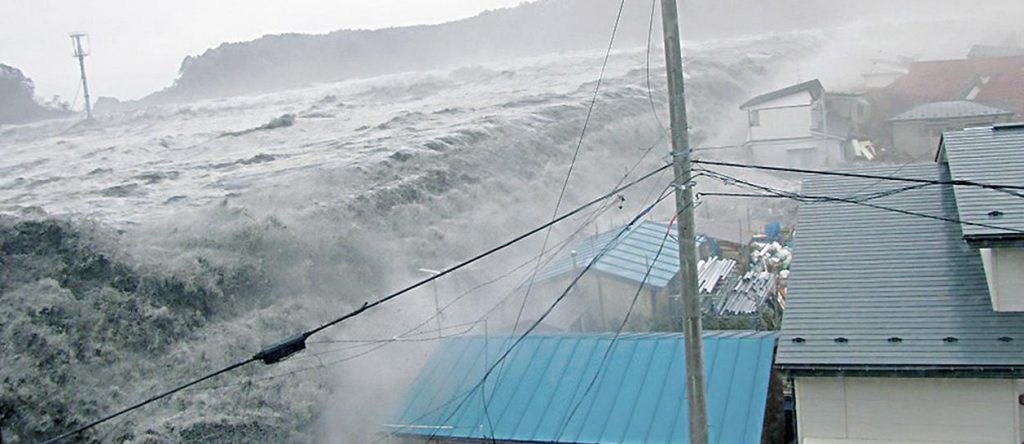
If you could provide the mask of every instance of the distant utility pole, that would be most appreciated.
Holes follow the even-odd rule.
[[[701,316],[698,288],[697,253],[695,242],[693,190],[691,184],[692,178],[681,51],[681,45],[676,0],[661,0],[670,111],[672,154],[674,160],[675,190],[678,225],[678,240],[680,260],[682,310],[687,379],[690,444],[707,444],[708,439]]]
[[[88,54],[88,50],[83,48],[82,41],[83,36],[87,38],[87,34],[83,33],[73,33],[70,35],[73,45],[73,57],[77,58],[79,62],[81,75],[82,85],[85,107],[87,113],[87,117],[90,121],[93,118],[85,68],[84,59]]]

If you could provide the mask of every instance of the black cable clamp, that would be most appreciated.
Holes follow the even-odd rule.
[[[306,349],[306,340],[310,334],[302,333],[275,345],[266,348],[262,350],[253,357],[254,360],[262,361],[264,364],[269,365],[277,363],[288,358],[294,354]]]

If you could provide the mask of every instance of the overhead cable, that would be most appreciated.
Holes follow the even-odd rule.
[[[393,293],[372,302],[365,302],[361,307],[333,320],[294,336],[262,350],[251,357],[151,397],[145,400],[50,439],[42,444],[55,443],[74,436],[120,416],[208,380],[258,361],[268,365],[277,363],[305,349],[308,338],[346,320],[353,318],[440,278],[505,249],[543,230],[575,215],[590,207],[618,194],[670,168],[671,164],[666,164],[649,172],[626,184],[618,187],[566,213],[460,263]]]
[[[618,239],[658,205],[673,193],[669,192],[663,194],[653,203],[640,212],[616,233],[615,237],[592,259],[583,268],[572,280],[565,289],[525,331],[488,367],[481,379],[470,388],[463,400],[441,424],[447,423],[462,407],[474,391],[481,389],[491,375],[526,338],[539,326],[570,293],[578,283],[603,256],[608,252]],[[436,438],[436,429],[428,439],[428,441]]]
[[[621,0],[618,8],[606,51],[595,87],[576,146],[564,179],[551,217],[555,218],[559,211],[568,187],[569,182],[584,141],[598,97],[620,22],[622,13],[624,8],[625,0]],[[524,295],[522,303],[513,326],[513,334],[528,300],[533,286],[533,279],[540,269],[540,259],[538,261]],[[546,250],[551,233],[549,229],[545,234],[541,249],[541,256]]]
[[[691,162],[697,164],[762,170],[832,176],[870,179],[942,185],[969,186],[1008,192],[1019,197],[1024,197],[1024,194],[1007,191],[1010,190],[1024,190],[1024,185],[998,184],[981,183],[967,180],[950,180],[946,181],[881,175],[861,173],[804,169],[751,164],[704,160],[695,160]]]

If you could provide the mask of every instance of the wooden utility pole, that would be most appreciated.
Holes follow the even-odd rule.
[[[680,278],[684,341],[686,364],[690,444],[707,444],[708,439],[701,316],[698,288],[697,255],[695,240],[692,177],[685,98],[680,36],[676,0],[661,0],[662,17],[669,93],[672,152],[674,163],[676,204],[678,225],[678,242],[680,258]]]
[[[81,39],[87,35],[83,33],[74,33],[69,36],[72,40],[73,50],[73,57],[77,58],[79,62],[84,100],[85,108],[87,113],[87,117],[90,121],[93,118],[89,91],[87,81],[84,63],[84,59],[88,54],[87,50],[83,48]]]

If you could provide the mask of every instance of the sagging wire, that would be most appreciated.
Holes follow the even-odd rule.
[[[514,245],[523,240],[579,213],[590,207],[606,200],[668,169],[672,165],[664,165],[634,180],[580,206],[546,223],[532,229],[441,272],[419,281],[403,289],[371,302],[366,302],[359,308],[317,327],[296,335],[262,350],[250,357],[198,378],[177,386],[132,405],[47,440],[43,444],[55,443],[79,434],[113,419],[204,382],[256,362],[262,362],[267,365],[275,364],[290,357],[306,348],[306,340],[310,337],[342,322],[360,315],[376,307],[384,304],[418,288]]]
[[[614,22],[606,51],[595,87],[577,143],[563,182],[552,214],[552,219],[557,215],[564,198],[573,171],[583,144],[585,137],[598,97],[620,22],[626,0],[621,0]],[[533,287],[532,277],[524,295],[522,303],[513,326],[513,336],[519,323]],[[545,251],[552,231],[547,229],[541,248],[541,256]],[[533,274],[534,278],[541,268],[539,260]]]
[[[734,193],[706,192],[698,193],[702,196],[768,198],[783,198],[805,203],[841,203],[852,204],[912,216],[947,222],[1006,231],[1015,233],[1024,234],[1024,230],[978,222],[966,221],[956,218],[939,216],[870,203],[869,201],[896,194],[933,185],[953,185],[949,182],[924,180],[920,181],[910,179],[918,184],[872,194],[860,199],[850,199],[832,196],[812,195],[781,190],[718,173],[730,180],[734,184],[744,185],[762,193]]]
[[[670,220],[667,227],[665,234],[654,257],[647,268],[635,293],[628,308],[623,320],[619,325],[606,350],[594,374],[583,393],[573,407],[567,417],[563,420],[554,441],[560,441],[562,436],[569,424],[584,401],[595,385],[615,346],[630,318],[641,294],[647,283],[649,276],[662,253],[666,242],[671,234],[673,224],[679,215],[685,208],[676,212]],[[694,206],[694,208],[700,204],[697,202]]]
[[[912,178],[862,173],[818,170],[795,168],[779,167],[767,165],[748,164],[694,159],[692,163],[696,164],[772,171],[831,176],[908,182],[936,185],[968,186],[994,190],[1024,198],[1024,194],[1011,190],[1024,190],[1024,185],[982,183],[968,180],[939,180]]]
[[[608,243],[573,279],[565,289],[529,327],[506,349],[500,355],[488,368],[481,379],[471,387],[468,393],[447,418],[440,423],[444,424],[448,422],[462,407],[469,398],[473,391],[481,389],[491,375],[511,354],[554,310],[568,295],[597,262],[607,253],[619,238],[664,200],[673,193],[666,192],[653,203],[641,211],[627,224],[619,230],[612,242]],[[428,437],[428,441],[436,438],[437,429]],[[501,381],[494,383],[497,385]]]

